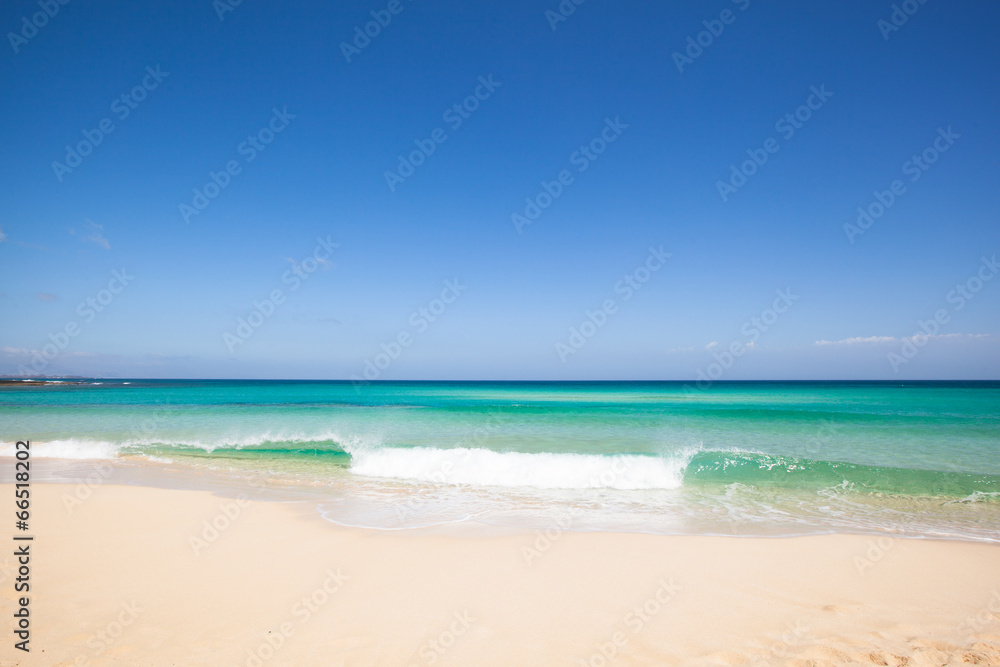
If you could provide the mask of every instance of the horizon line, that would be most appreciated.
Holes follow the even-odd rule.
[[[228,377],[208,378],[186,377],[76,376],[34,376],[0,375],[0,381],[104,380],[115,381],[128,380],[151,381],[198,381],[245,382],[332,382],[361,385],[422,382],[421,383],[620,383],[628,382],[639,383],[660,383],[664,382],[702,384],[748,383],[801,382],[867,382],[890,383],[927,382],[1000,382],[1000,378],[988,379],[954,378],[912,378],[890,379],[862,378],[829,378],[787,379],[776,378],[766,379],[722,379],[709,381],[693,379],[437,379],[391,379],[361,380],[337,378],[243,378]]]

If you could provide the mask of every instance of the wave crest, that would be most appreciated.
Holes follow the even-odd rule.
[[[327,454],[342,455],[346,453],[343,442],[353,443],[357,446],[358,438],[342,439],[338,434],[326,433],[315,435],[276,433],[218,437],[207,442],[201,439],[172,436],[129,438],[120,441],[74,438],[31,442],[31,453],[34,458],[87,459],[113,459],[120,454],[145,456],[150,459],[154,454],[172,451],[182,454],[212,454],[216,452],[255,452],[259,454],[294,455],[308,449]],[[15,443],[0,443],[0,456],[15,456]]]
[[[423,447],[407,448],[369,448],[352,451],[351,473],[367,476],[447,484],[555,489],[608,488],[622,490],[657,489],[675,489],[682,487],[684,471],[696,450],[687,450],[668,457],[641,455],[602,455],[501,452],[477,448],[442,449]]]
[[[67,439],[42,442],[31,441],[30,450],[32,458],[90,459],[97,459],[106,460],[115,458],[121,445],[105,441],[80,439]],[[5,444],[0,444],[0,456],[15,456],[16,443]]]

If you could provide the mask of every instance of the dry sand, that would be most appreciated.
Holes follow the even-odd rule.
[[[842,535],[764,539],[551,532],[549,537],[470,524],[411,531],[375,531],[340,527],[320,519],[311,504],[253,501],[244,506],[208,492],[105,485],[69,512],[61,498],[69,485],[32,484],[31,654],[13,650],[13,636],[5,629],[0,655],[2,665],[764,665],[887,665],[1000,664],[1000,545]],[[4,548],[0,587],[8,627],[15,604],[13,549]],[[227,526],[194,549],[191,536],[205,538],[205,520]],[[13,498],[11,485],[0,485],[0,497]]]

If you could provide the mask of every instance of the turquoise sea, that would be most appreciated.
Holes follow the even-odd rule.
[[[387,382],[357,385],[350,382],[135,380],[81,380],[0,388],[0,455],[11,456],[15,440],[31,439],[33,459],[113,460],[116,467],[159,470],[161,479],[225,479],[259,493],[278,491],[311,501],[330,522],[395,530],[464,520],[552,530],[618,530],[673,534],[788,535],[828,532],[890,533],[911,536],[1000,541],[1000,382],[720,382],[704,387],[678,382]]]

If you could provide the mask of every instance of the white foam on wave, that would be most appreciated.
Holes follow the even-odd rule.
[[[44,442],[31,441],[30,446],[31,458],[91,459],[114,459],[122,445],[105,441],[78,439],[69,439]],[[16,443],[1,443],[0,448],[0,456],[15,456],[16,450]]]
[[[251,448],[270,443],[290,443],[307,449],[310,444],[332,442],[338,443],[346,442],[349,447],[372,447],[378,442],[369,438],[343,437],[333,432],[312,435],[303,433],[266,432],[257,434],[220,436],[209,441],[195,438],[179,437],[170,435],[130,438],[117,442],[83,438],[74,438],[42,442],[31,441],[31,456],[37,458],[92,459],[114,459],[122,449],[151,447],[156,446],[163,448],[175,447],[181,450],[188,448],[200,449],[210,454],[218,450]],[[0,443],[0,456],[16,456],[15,443]],[[129,454],[142,455],[140,451],[130,451]]]
[[[174,435],[158,435],[136,438],[130,438],[123,442],[120,447],[169,447],[200,449],[210,454],[218,450],[254,448],[264,445],[279,443],[305,447],[316,444],[329,442],[340,443],[341,439],[339,435],[330,432],[316,435],[308,435],[303,433],[271,432],[237,435],[219,435],[208,439]]]
[[[351,472],[359,475],[444,484],[564,489],[606,488],[624,490],[657,489],[675,489],[683,486],[683,473],[697,449],[684,450],[667,457],[636,455],[603,455],[501,452],[477,448],[440,449],[423,447],[405,448],[380,448],[351,449]]]
[[[963,498],[954,500],[947,501],[945,504],[960,503],[964,504],[985,502],[996,499],[1000,499],[1000,492],[995,492],[973,491],[971,494]]]

